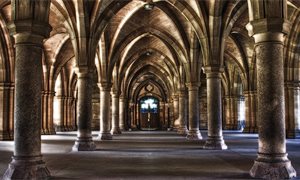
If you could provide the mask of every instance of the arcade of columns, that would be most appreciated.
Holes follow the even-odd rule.
[[[257,178],[290,178],[297,175],[286,153],[286,137],[297,138],[299,131],[300,51],[299,47],[300,23],[300,3],[296,0],[243,0],[231,2],[214,0],[208,1],[192,1],[160,0],[146,1],[138,0],[110,1],[106,0],[84,1],[45,0],[41,1],[21,0],[2,0],[0,4],[2,12],[1,17],[1,88],[1,139],[5,140],[14,138],[15,147],[13,156],[3,179],[19,179],[24,177],[42,179],[50,178],[50,173],[43,160],[41,152],[41,134],[53,134],[57,131],[77,130],[77,139],[74,144],[73,151],[94,151],[96,146],[91,134],[95,110],[94,105],[95,88],[100,99],[98,107],[100,119],[98,140],[111,140],[113,136],[137,125],[139,117],[139,108],[137,104],[142,96],[152,94],[160,99],[164,127],[186,136],[188,140],[202,140],[200,129],[206,126],[203,121],[207,121],[208,137],[203,148],[214,150],[228,149],[223,137],[222,129],[237,129],[241,127],[243,103],[245,107],[245,132],[259,132],[258,155],[250,172],[251,176]],[[59,118],[54,117],[55,112],[59,114]],[[53,108],[56,102],[59,108]]]

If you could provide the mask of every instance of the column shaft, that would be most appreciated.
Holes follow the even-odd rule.
[[[176,93],[176,95],[173,95],[173,116],[174,122],[173,127],[177,129],[178,129],[179,125],[179,118],[178,120],[179,116],[179,97]]]
[[[124,131],[126,129],[125,124],[125,109],[126,99],[122,97],[120,97],[119,102],[119,126],[122,131]]]
[[[110,132],[111,131],[111,127],[110,110],[110,103],[111,97],[110,93],[111,87],[110,85],[100,85],[100,133],[98,137],[98,139],[103,140],[111,140],[112,138],[112,136]]]
[[[184,101],[186,101],[185,97],[186,99],[185,92],[183,91],[179,93],[179,103],[178,120],[179,123],[177,133],[182,135],[186,135],[187,134],[186,117],[186,102]]]
[[[197,84],[190,84],[188,85],[189,95],[189,130],[187,135],[187,139],[190,140],[198,140],[202,139],[202,137],[199,128],[199,123],[200,125],[199,118],[199,85]]]
[[[2,179],[22,179],[25,177],[28,179],[45,179],[51,176],[42,159],[41,150],[41,104],[42,82],[42,44],[43,36],[27,33],[17,33],[15,36],[15,50],[16,54],[15,61],[15,108],[14,115],[15,119],[14,134],[14,140],[15,144],[13,157],[11,162]]]
[[[119,125],[119,95],[115,93],[112,93],[112,125],[111,134],[113,135],[117,134],[121,134],[121,131]]]
[[[290,138],[300,138],[300,114],[300,106],[299,102],[300,102],[298,99],[300,95],[300,87],[297,87],[295,82],[295,86],[294,83],[290,83],[292,84],[288,84],[286,88],[286,113],[287,129],[286,127],[287,137]]]
[[[221,70],[219,69],[207,68],[206,70],[207,82],[207,100],[208,122],[208,138],[204,146],[205,149],[227,149],[227,147],[223,139],[222,126],[222,115],[221,94]]]
[[[91,129],[92,115],[92,75],[87,68],[79,68],[77,69],[78,85],[78,93],[77,114],[77,124],[78,128],[77,135],[77,139],[73,147],[73,151],[91,151],[95,150],[96,146],[94,142],[93,142]]]
[[[258,112],[257,116],[258,120],[259,141],[258,146],[258,156],[250,172],[250,175],[257,178],[280,179],[290,178],[296,176],[296,173],[287,157],[286,150],[285,118],[284,85],[283,52],[284,44],[283,46],[284,37],[283,33],[260,33],[254,35],[255,43],[255,51],[257,59],[257,86]]]

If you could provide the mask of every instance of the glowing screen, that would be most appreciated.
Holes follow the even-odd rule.
[[[156,98],[150,97],[145,97],[140,100],[141,108],[141,112],[144,113],[157,113],[158,111],[158,100]]]

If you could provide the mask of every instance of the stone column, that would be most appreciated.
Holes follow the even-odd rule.
[[[125,110],[126,102],[126,98],[125,98],[121,96],[120,95],[119,102],[119,126],[122,132],[123,131],[126,129],[126,128],[125,123],[126,125],[125,120]]]
[[[11,135],[13,131],[10,124],[12,123],[13,119],[13,113],[11,113],[13,110],[13,106],[12,108],[13,102],[13,100],[11,96],[11,91],[13,91],[13,88],[10,83],[0,83],[0,126],[0,140],[11,140],[14,138]]]
[[[189,130],[187,135],[187,139],[190,140],[198,140],[202,139],[202,137],[199,128],[200,121],[199,120],[199,83],[189,83],[188,85],[187,83],[189,94],[189,98],[188,103],[189,101]]]
[[[54,126],[53,115],[53,106],[55,93],[54,91],[50,91],[49,93],[48,91],[48,100],[47,107],[48,105],[47,112],[47,123],[46,121],[47,125],[49,134],[56,134]]]
[[[78,90],[77,114],[77,128],[78,126],[77,135],[77,139],[73,147],[73,151],[92,151],[96,149],[96,146],[92,138],[91,124],[92,120],[92,75],[93,75],[90,71],[88,67],[78,67],[76,70],[77,78],[78,78],[77,82]]]
[[[300,100],[298,99],[300,96],[300,84],[291,82],[292,83],[287,83],[286,88],[286,92],[285,90],[286,96],[286,115],[287,129],[286,127],[287,137],[290,138],[300,138],[300,103],[299,105]]]
[[[227,130],[231,130],[232,126],[231,121],[231,97],[229,96],[225,96],[224,99],[224,109],[225,113],[224,111],[225,119],[225,129]]]
[[[257,133],[258,129],[257,131],[256,115],[257,117],[257,104],[256,91],[246,91],[244,92],[245,102],[245,122],[246,124],[243,132],[248,133]]]
[[[186,99],[185,100],[186,96],[184,91],[181,91],[179,94],[179,112],[178,117],[179,115],[178,119],[179,123],[177,131],[178,134],[183,135],[187,135],[186,117],[186,101],[185,103]]]
[[[15,42],[15,102],[14,115],[15,119],[14,134],[14,153],[10,164],[3,177],[4,180],[9,179],[46,179],[50,177],[50,173],[47,168],[43,160],[41,153],[41,104],[42,82],[42,59],[43,39],[49,35],[51,28],[46,22],[37,22],[32,19],[28,18],[28,21],[18,20],[14,19],[14,23],[10,25],[10,31],[14,34]],[[37,4],[34,3],[30,4],[25,2],[22,7],[29,8],[33,6],[36,8],[36,16],[39,16]],[[17,1],[13,2],[12,6],[16,12],[20,11]],[[45,5],[46,1],[43,4],[41,1],[40,6]],[[45,12],[47,9],[45,6],[44,8]]]
[[[117,134],[121,134],[121,131],[119,125],[119,96],[116,92],[112,92],[112,125],[111,134],[113,135]]]
[[[205,149],[211,149],[220,150],[227,149],[227,145],[225,143],[223,139],[222,126],[222,121],[221,88],[221,74],[223,70],[223,69],[216,67],[206,67],[205,72],[206,72],[207,82],[207,100],[208,122],[208,138],[204,146]]]
[[[67,114],[67,127],[69,131],[73,131],[74,130],[73,123],[74,119],[72,117],[72,106],[74,99],[72,96],[70,96],[66,98],[66,102]]]
[[[178,120],[179,116],[179,98],[178,94],[173,94],[172,99],[173,97],[173,116],[174,122],[173,127],[177,129],[179,125],[179,118]]]
[[[287,32],[287,24],[281,19],[267,19],[251,21],[248,25],[249,34],[253,35],[255,42],[255,49],[257,66],[257,89],[258,111],[257,118],[259,135],[258,146],[258,156],[250,172],[251,176],[256,178],[275,179],[284,179],[294,177],[296,176],[296,172],[292,166],[290,161],[287,156],[286,149],[285,116],[284,85],[283,53],[284,45],[284,32]],[[269,26],[270,23],[273,26]]]
[[[110,108],[110,103],[111,97],[110,93],[111,89],[111,84],[103,83],[101,84],[99,84],[100,90],[100,132],[98,138],[98,139],[103,140],[111,140],[112,138],[112,136],[110,132],[111,130]]]
[[[59,116],[58,123],[56,127],[56,131],[61,132],[67,131],[66,130],[65,124],[64,113],[64,97],[59,95],[59,96],[54,97],[57,99],[58,103],[58,107],[57,107]]]
[[[48,135],[52,134],[56,134],[53,123],[53,106],[54,96],[55,92],[49,91],[43,91],[42,96],[42,134],[48,134]]]
[[[236,100],[237,106],[236,105],[237,110],[236,108],[237,116],[236,114],[237,120],[237,124],[235,125],[237,130],[242,130],[242,129],[244,125],[244,123],[243,123],[245,120],[245,115],[246,114],[242,113],[242,107],[244,107],[244,97],[242,96],[238,96]]]

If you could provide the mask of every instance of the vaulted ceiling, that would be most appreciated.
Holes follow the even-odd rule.
[[[223,76],[223,85],[227,93],[231,92],[230,83],[240,79],[244,89],[255,89],[255,54],[253,54],[254,42],[248,35],[246,26],[249,21],[247,0],[228,0],[224,1],[214,0],[125,0],[91,0],[87,1],[79,0],[51,0],[50,24],[52,28],[51,35],[44,43],[44,89],[54,89],[55,81],[59,73],[63,72],[65,87],[73,87],[76,80],[74,73],[74,66],[83,66],[96,67],[99,82],[112,82],[114,89],[122,93],[148,79],[156,80],[170,95],[189,82],[199,82],[203,74],[202,67],[209,65],[226,67]],[[292,24],[292,31],[288,36],[286,42],[286,81],[299,80],[300,56],[300,21],[300,2],[296,0],[288,0],[288,17]],[[11,19],[10,8],[10,0],[0,0],[1,39],[4,44],[2,48],[6,54],[12,54],[12,42],[6,26]],[[12,69],[13,60],[6,60],[12,63],[6,63],[2,60],[1,68]],[[240,78],[231,78],[237,74]]]

